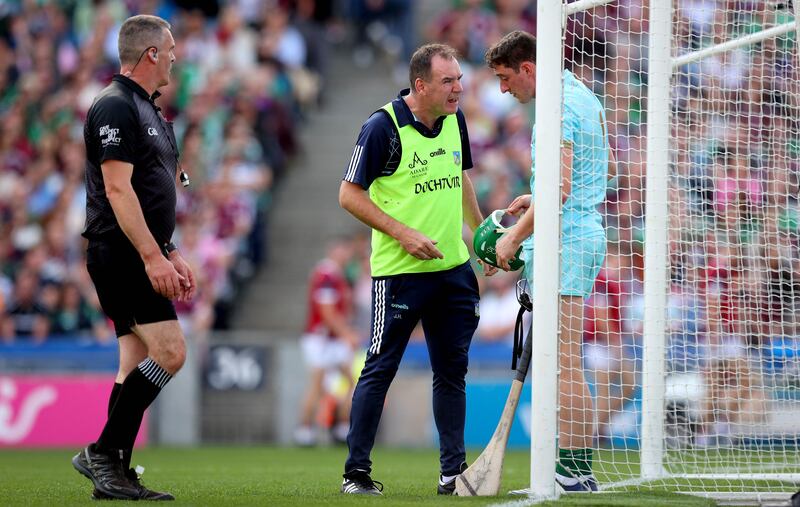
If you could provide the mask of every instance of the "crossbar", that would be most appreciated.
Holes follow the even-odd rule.
[[[744,46],[753,44],[796,30],[796,21],[792,21],[750,34],[718,44],[704,49],[695,51],[676,57],[672,59],[672,65],[673,69],[719,53]]]
[[[604,5],[610,3],[615,0],[580,0],[573,3],[567,4],[565,8],[565,12],[567,16],[583,11],[590,9],[597,6]]]

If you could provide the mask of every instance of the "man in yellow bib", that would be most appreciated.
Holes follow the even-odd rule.
[[[363,125],[338,193],[341,207],[372,228],[372,332],[365,365],[353,394],[350,430],[347,439],[349,450],[341,492],[349,494],[381,495],[382,484],[371,479],[371,454],[387,391],[395,375],[411,333],[418,322],[422,322],[433,371],[433,411],[440,442],[439,494],[453,494],[455,477],[465,468],[464,426],[465,422],[465,380],[470,342],[479,320],[479,297],[477,280],[469,262],[469,253],[462,237],[462,224],[466,223],[473,232],[483,219],[466,169],[473,167],[465,119],[459,107],[462,74],[454,49],[442,44],[428,44],[418,49],[411,58],[409,74],[411,89],[402,90],[397,98],[372,114]],[[485,265],[486,276],[497,271]]]

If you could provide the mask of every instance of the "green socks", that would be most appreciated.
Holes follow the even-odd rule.
[[[585,449],[559,449],[559,458],[556,467],[556,473],[565,477],[575,477],[588,476],[592,475],[592,469],[593,449],[587,448]]]

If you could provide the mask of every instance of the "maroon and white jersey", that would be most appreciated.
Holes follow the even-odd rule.
[[[321,305],[335,305],[337,312],[349,321],[352,310],[352,298],[351,289],[341,268],[335,263],[328,259],[323,259],[314,269],[310,278],[308,298],[308,318],[305,330],[306,333],[321,335],[335,338],[330,329],[325,326],[320,309]]]

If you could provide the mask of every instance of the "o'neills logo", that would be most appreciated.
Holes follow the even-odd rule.
[[[430,153],[430,157],[434,157],[446,154],[446,151],[442,148],[437,149],[439,150]]]
[[[428,192],[432,192],[445,189],[461,188],[459,176],[453,176],[449,177],[446,177],[430,180],[423,182],[415,183],[415,194],[419,194]]]

